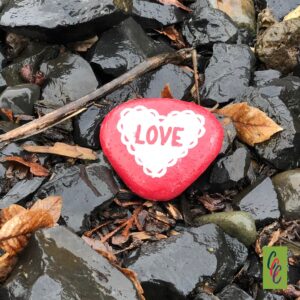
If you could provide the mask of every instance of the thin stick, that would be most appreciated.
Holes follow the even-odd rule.
[[[191,57],[191,49],[183,49],[176,52],[163,54],[155,56],[146,60],[124,74],[108,83],[91,93],[75,101],[69,103],[45,115],[7,133],[0,135],[0,142],[7,142],[14,141],[32,136],[42,132],[68,119],[77,115],[96,99],[102,97],[123,86],[131,82],[138,77],[163,65],[169,63],[179,63]]]
[[[200,101],[199,84],[199,76],[198,69],[197,52],[195,48],[193,51],[192,49],[192,58],[193,66],[194,76],[195,86],[197,97],[197,101],[198,105],[200,105]]]

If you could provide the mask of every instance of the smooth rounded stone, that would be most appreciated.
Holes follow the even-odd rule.
[[[39,300],[44,299],[59,300],[63,299],[116,300],[138,300],[136,291],[131,281],[117,269],[112,266],[104,257],[93,250],[79,237],[63,226],[57,226],[53,228],[37,231],[32,238],[28,246],[20,256],[19,262],[5,283],[0,288],[0,299],[13,300],[19,299],[26,300]]]
[[[100,3],[98,0],[82,1],[73,1],[67,2],[60,0],[45,1],[39,2],[32,0],[10,0],[8,1],[2,1],[1,5],[0,24],[4,29],[9,30],[13,29],[14,32],[36,39],[60,42],[65,42],[82,40],[100,31],[103,31],[117,24],[125,18],[127,13],[132,10],[132,0],[102,0]]]
[[[276,191],[278,195],[280,207],[281,212],[284,218],[289,219],[300,219],[300,203],[299,199],[300,191],[300,169],[294,169],[296,170],[291,170],[275,175],[272,179]]]
[[[254,300],[254,298],[253,298],[248,294],[236,285],[235,284],[231,284],[226,287],[218,294],[216,295],[218,296],[220,300],[230,300],[234,299],[243,300]]]
[[[168,83],[174,99],[184,99],[185,96],[189,94],[194,81],[192,72],[188,70],[182,68],[173,64],[167,64],[154,71],[146,74],[134,80],[131,84],[125,85],[125,86],[106,96],[105,99],[119,104],[126,101],[130,99],[134,99],[138,97],[145,98],[158,98],[161,96],[161,92]]]
[[[190,19],[184,22],[182,28],[182,33],[188,43],[194,47],[202,47],[206,46],[211,47],[215,43],[221,42],[224,43],[236,43],[238,35],[238,30],[236,26],[230,18],[226,14],[219,10],[209,7],[205,8],[199,9],[194,10],[192,14]]]
[[[47,81],[42,94],[43,99],[50,100],[57,104],[62,106],[71,101],[76,100],[94,91],[98,87],[98,82],[89,63],[81,57],[81,56],[66,52],[61,54],[59,57],[41,65],[40,70],[45,74]]]
[[[263,71],[258,71],[254,72],[254,77],[253,82],[254,80],[254,86],[261,87],[259,86],[263,86],[269,83],[274,79],[278,79],[280,78],[282,74],[277,70],[261,70]]]
[[[100,159],[100,162],[91,164],[87,166],[82,165],[68,166],[60,168],[55,172],[55,176],[46,183],[41,186],[34,197],[35,200],[42,199],[51,195],[60,195],[63,199],[62,217],[67,226],[76,232],[81,232],[85,230],[89,222],[89,215],[101,209],[104,205],[108,205],[120,189],[114,177],[111,169]]]
[[[40,86],[33,84],[24,84],[6,88],[0,96],[0,108],[4,108],[12,110],[13,113],[17,115],[17,114],[34,115],[34,103],[40,99]]]
[[[283,19],[287,14],[296,8],[300,5],[300,0],[261,0],[265,7],[269,8],[274,16],[278,21]]]
[[[146,300],[169,299],[184,300],[194,290],[197,285],[204,285],[207,280],[211,283],[208,285],[216,290],[221,289],[232,280],[236,272],[245,263],[248,253],[246,247],[237,240],[227,235],[217,226],[213,224],[209,224],[203,226],[186,229],[178,235],[153,243],[145,243],[136,254],[125,261],[125,265],[136,272],[145,292]]]
[[[249,85],[251,74],[253,70],[255,62],[255,56],[249,47],[245,45],[232,45],[219,43],[213,45],[213,55],[207,68],[205,71],[205,81],[201,91],[202,97],[206,100],[212,100],[221,103],[226,103],[242,95]]]
[[[6,82],[8,86],[13,86],[24,83],[24,79],[21,76],[20,72],[24,66],[28,65],[32,68],[33,74],[40,69],[40,65],[44,62],[51,60],[57,57],[59,53],[59,45],[53,45],[37,42],[30,42],[24,50],[23,50],[19,56],[13,59],[12,63],[4,68],[1,73]]]
[[[279,218],[280,216],[279,206],[277,194],[271,179],[268,177],[255,182],[255,184],[248,187],[235,197],[234,201],[237,206],[243,211],[250,213],[256,222],[257,226],[263,226]]]
[[[132,0],[132,9],[129,14],[134,17],[137,21],[137,22],[141,24],[143,28],[147,28],[152,29],[154,28],[168,26],[182,22],[187,16],[188,18],[188,13],[181,9],[173,5],[165,5],[161,3],[157,3],[156,1],[148,0]]]
[[[131,191],[145,199],[157,201],[164,201],[173,199],[181,194],[203,173],[216,158],[222,146],[223,136],[223,128],[212,113],[195,103],[165,98],[149,98],[145,99],[135,99],[122,104],[115,108],[105,117],[100,130],[100,141],[103,152],[110,162],[114,169]]]
[[[232,153],[228,155],[217,160],[212,169],[210,176],[210,182],[214,188],[220,191],[224,191],[225,189],[229,189],[234,188],[238,186],[244,182],[242,181],[248,180],[247,175],[249,171],[251,162],[251,157],[249,151],[243,148],[239,148]]]
[[[213,223],[219,226],[228,234],[233,237],[238,239],[241,242],[248,247],[255,242],[257,235],[255,221],[252,216],[248,213],[239,211],[234,211],[230,212],[222,212],[205,215],[195,218],[195,223],[201,225],[211,223]]]
[[[299,109],[300,102],[298,100],[300,90],[299,87],[300,79],[295,77],[289,78],[290,85],[285,84],[285,82],[280,79],[273,84],[271,83],[267,86],[256,88],[249,88],[236,102],[246,102],[251,106],[257,107],[268,115],[273,120],[284,129],[284,130],[272,136],[268,141],[255,145],[255,149],[259,156],[280,170],[285,170],[300,166],[300,159],[299,155],[300,151],[300,123],[299,114],[296,113]]]
[[[298,48],[298,44],[300,37],[300,18],[295,18],[275,24],[271,26],[259,36],[256,43],[255,48],[256,53],[260,60],[266,64],[267,68],[275,69],[285,74],[291,72],[298,64],[298,57],[299,53]]]
[[[274,294],[273,293],[262,290],[258,290],[258,291],[257,295],[256,300],[286,300],[286,298],[285,297],[280,295]]]
[[[128,18],[117,26],[105,32],[101,36],[94,49],[91,59],[91,64],[100,68],[102,72],[117,77],[136,66],[147,58],[151,57],[164,52],[170,52],[174,50],[166,45],[164,48],[160,45],[156,44],[152,39],[148,37],[140,25],[132,18]]]
[[[20,181],[13,186],[11,190],[9,190],[7,194],[1,198],[0,203],[0,209],[2,209],[9,206],[13,204],[16,204],[27,198],[27,197],[31,195],[41,186],[45,179],[46,178],[40,177],[35,177],[31,179],[25,179]]]

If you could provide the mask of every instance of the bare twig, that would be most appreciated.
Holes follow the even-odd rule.
[[[199,76],[198,69],[197,52],[195,48],[193,51],[192,49],[192,59],[193,65],[194,77],[196,93],[197,97],[197,101],[198,105],[200,105],[200,101],[199,84]]]
[[[123,86],[131,82],[138,77],[163,65],[169,63],[179,63],[191,57],[191,49],[183,49],[176,52],[163,54],[155,56],[146,60],[124,74],[108,83],[91,93],[75,101],[69,103],[64,106],[49,113],[20,127],[10,131],[4,134],[0,135],[0,142],[9,142],[29,137],[35,135],[44,131],[72,117],[77,115],[88,106],[96,99],[102,97]]]

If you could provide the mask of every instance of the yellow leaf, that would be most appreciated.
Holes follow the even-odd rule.
[[[223,108],[218,110],[217,113],[230,118],[234,124],[237,131],[238,136],[240,140],[251,146],[255,144],[263,142],[269,140],[272,135],[283,130],[283,128],[278,125],[263,112],[257,108],[249,106],[247,103],[243,102],[244,103],[239,103],[228,105]]]

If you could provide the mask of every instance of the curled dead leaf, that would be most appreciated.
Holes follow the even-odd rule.
[[[258,143],[261,143],[270,139],[272,135],[283,130],[283,128],[278,125],[270,118],[263,112],[259,109],[254,107],[249,106],[247,103],[243,102],[244,103],[237,103],[228,105],[223,108],[216,111],[219,115],[222,115],[231,118],[231,119],[235,126],[239,139],[251,146],[253,146]]]
[[[155,30],[159,33],[168,37],[174,44],[178,49],[181,49],[186,47],[186,45],[182,35],[175,27],[174,25],[163,28],[162,30]]]
[[[171,89],[169,84],[166,84],[162,90],[161,93],[161,98],[167,98],[172,99],[174,98],[172,94]]]
[[[179,0],[159,0],[157,1],[165,5],[173,5],[184,10],[188,12],[192,12],[192,10],[186,6],[182,4]]]

